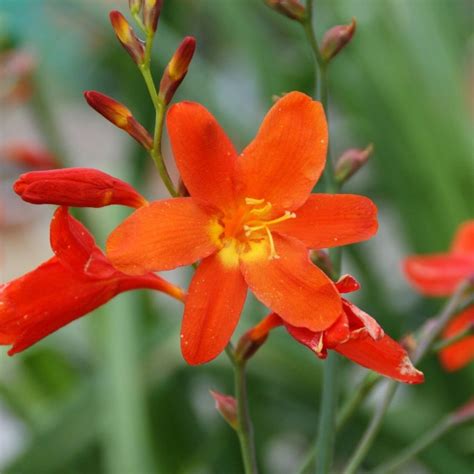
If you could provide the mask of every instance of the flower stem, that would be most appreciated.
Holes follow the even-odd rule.
[[[143,77],[155,110],[155,124],[153,142],[153,146],[149,153],[157,168],[163,182],[171,196],[178,197],[179,194],[172,181],[167,170],[162,152],[162,139],[164,124],[164,120],[167,108],[166,104],[158,95],[151,71],[151,49],[154,37],[153,33],[148,33],[146,39],[144,62],[138,67]]]
[[[248,401],[246,377],[246,360],[239,359],[235,356],[235,352],[231,342],[226,347],[225,351],[233,366],[234,372],[235,397],[237,404],[237,425],[236,429],[239,439],[245,474],[258,474],[258,470],[256,460],[256,453],[253,434],[253,425],[251,419],[248,405]]]
[[[420,332],[419,341],[417,346],[412,355],[412,359],[415,364],[419,363],[422,359],[429,351],[432,345],[445,326],[456,312],[464,297],[467,290],[472,287],[472,283],[468,280],[461,284],[434,320],[427,321]],[[391,381],[388,385],[383,399],[381,404],[376,411],[361,440],[349,460],[347,465],[342,474],[354,474],[365,458],[377,435],[381,427],[383,420],[398,387],[398,382]]]
[[[459,419],[455,414],[451,414],[446,417],[434,427],[416,440],[413,444],[409,446],[394,457],[375,468],[372,474],[387,474],[401,467],[408,461],[444,435],[453,428],[472,419],[474,414],[467,418]]]

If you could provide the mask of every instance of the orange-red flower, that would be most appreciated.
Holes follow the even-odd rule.
[[[325,165],[328,137],[327,126],[322,105],[300,92],[292,92],[277,102],[267,115],[254,141],[239,155],[225,133],[210,113],[198,103],[182,102],[172,107],[168,113],[167,124],[176,163],[184,183],[191,197],[156,201],[137,210],[112,233],[107,242],[107,253],[112,263],[123,272],[136,275],[151,271],[167,270],[202,260],[191,282],[185,306],[181,337],[182,355],[191,364],[203,363],[216,357],[226,346],[237,324],[249,286],[259,300],[281,316],[286,323],[313,331],[325,331],[338,319],[342,311],[341,298],[332,281],[308,259],[308,250],[349,244],[370,238],[377,230],[376,208],[368,198],[354,195],[310,194]]]
[[[404,270],[409,281],[420,293],[431,296],[447,296],[453,293],[461,282],[470,277],[474,277],[474,220],[463,223],[459,228],[452,244],[450,252],[423,256],[411,256],[404,261]],[[440,351],[440,359],[445,369],[451,371],[462,368],[474,358],[474,336],[469,335]],[[470,307],[459,314],[448,324],[442,335],[444,339],[449,339],[464,331],[474,324],[474,307]]]
[[[327,350],[332,349],[364,367],[401,382],[414,384],[424,382],[423,373],[417,370],[412,364],[405,349],[398,343],[388,336],[373,318],[343,297],[342,302],[343,310],[339,318],[327,330],[315,332],[307,329],[290,325],[276,314],[272,313],[244,335],[241,341],[250,341],[257,346],[264,342],[270,330],[283,324],[291,336],[299,342],[313,351],[318,357],[323,359],[327,357]],[[359,285],[353,277],[346,275],[335,284],[340,293],[352,292],[358,289]],[[247,347],[251,347],[250,343],[246,342]]]
[[[411,256],[405,259],[404,264],[405,273],[409,281],[420,293],[430,296],[447,296],[453,293],[460,282],[474,274],[474,220],[466,222],[459,227],[449,252],[427,255],[421,255]]]
[[[12,355],[25,349],[65,325],[104,304],[119,293],[138,288],[148,288],[164,292],[175,298],[183,300],[184,296],[181,290],[156,275],[150,274],[132,276],[121,273],[114,268],[96,245],[92,236],[82,224],[71,216],[66,207],[59,207],[51,223],[51,245],[55,255],[50,259],[31,272],[0,287],[0,345],[13,345],[8,353]]]

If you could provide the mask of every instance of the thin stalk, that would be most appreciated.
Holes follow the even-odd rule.
[[[438,352],[460,341],[468,336],[474,335],[474,325],[472,324],[466,328],[452,337],[438,342],[437,344],[433,345],[433,352]]]
[[[450,415],[445,418],[433,428],[420,437],[411,445],[391,459],[375,468],[372,474],[387,474],[401,467],[407,462],[444,435],[451,429],[459,424],[453,415]]]
[[[469,280],[460,284],[457,290],[448,301],[435,319],[427,322],[421,330],[419,342],[411,358],[415,364],[419,363],[422,359],[429,351],[432,345],[461,304],[467,290],[471,288],[472,284]],[[381,427],[383,420],[398,387],[398,382],[391,381],[388,385],[382,402],[374,414],[372,419],[361,440],[354,451],[348,462],[348,463],[342,474],[354,474],[365,458],[373,443]]]

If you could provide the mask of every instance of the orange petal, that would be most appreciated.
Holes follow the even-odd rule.
[[[446,296],[452,294],[461,281],[468,277],[474,272],[474,258],[468,255],[446,254],[436,254],[438,255],[416,256],[408,257],[404,262],[404,270],[407,277],[411,284],[422,294],[434,296]]]
[[[185,185],[191,196],[222,208],[232,201],[234,196],[232,180],[237,153],[233,145],[223,130],[212,115],[200,104],[189,102],[181,102],[171,107],[167,116],[167,127],[175,160]]]
[[[356,279],[352,276],[348,274],[343,274],[335,284],[336,287],[340,293],[348,293],[356,291],[360,289],[360,285]]]
[[[417,370],[412,364],[405,349],[395,341],[386,335],[377,341],[368,336],[356,339],[351,339],[344,343],[337,346],[335,350],[360,365],[367,368],[398,381],[411,384],[423,383],[424,379],[423,373]]]
[[[335,286],[325,274],[309,260],[307,249],[296,240],[274,235],[276,250],[280,258],[269,260],[267,254],[263,252],[256,256],[250,256],[243,255],[241,265],[245,279],[259,300],[274,311],[289,324],[298,327],[304,327],[313,331],[321,331],[331,326],[342,313],[342,305],[340,296]]]
[[[305,244],[308,248],[317,249],[341,246],[369,239],[376,233],[378,227],[377,218],[377,209],[371,200],[363,196],[338,194],[339,195],[315,194],[310,196],[304,205],[296,211],[296,218],[287,220],[272,227],[276,231],[297,238]]]
[[[228,266],[223,264],[219,254],[204,259],[193,276],[186,301],[181,333],[181,347],[183,356],[188,363],[193,365],[207,362],[213,359],[221,353],[229,341],[237,324],[244,304],[247,291],[247,286],[242,276],[239,266]]]
[[[123,272],[134,275],[154,271],[167,270],[192,263],[211,254],[216,250],[216,246],[211,236],[211,216],[191,198],[177,198],[167,200],[157,201],[136,211],[114,230],[107,240],[107,255],[114,266]]]
[[[451,371],[457,370],[467,365],[470,361],[474,359],[474,335],[468,335],[459,341],[447,347],[440,352],[441,363],[446,370]],[[474,325],[474,305],[459,314],[448,324],[443,333],[443,337],[446,339],[453,337],[457,334],[465,330],[469,327]]]
[[[474,220],[463,223],[458,229],[452,246],[452,252],[459,254],[469,254],[474,255]]]
[[[303,204],[322,173],[326,160],[328,137],[327,124],[322,104],[299,92],[291,92],[276,102],[265,118],[254,141],[243,151],[237,165],[237,179],[240,193],[244,197],[263,199],[271,203],[277,209],[295,210]]]

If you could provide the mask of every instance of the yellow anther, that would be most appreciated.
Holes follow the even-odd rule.
[[[248,205],[259,205],[265,203],[265,199],[245,198],[245,203]]]

